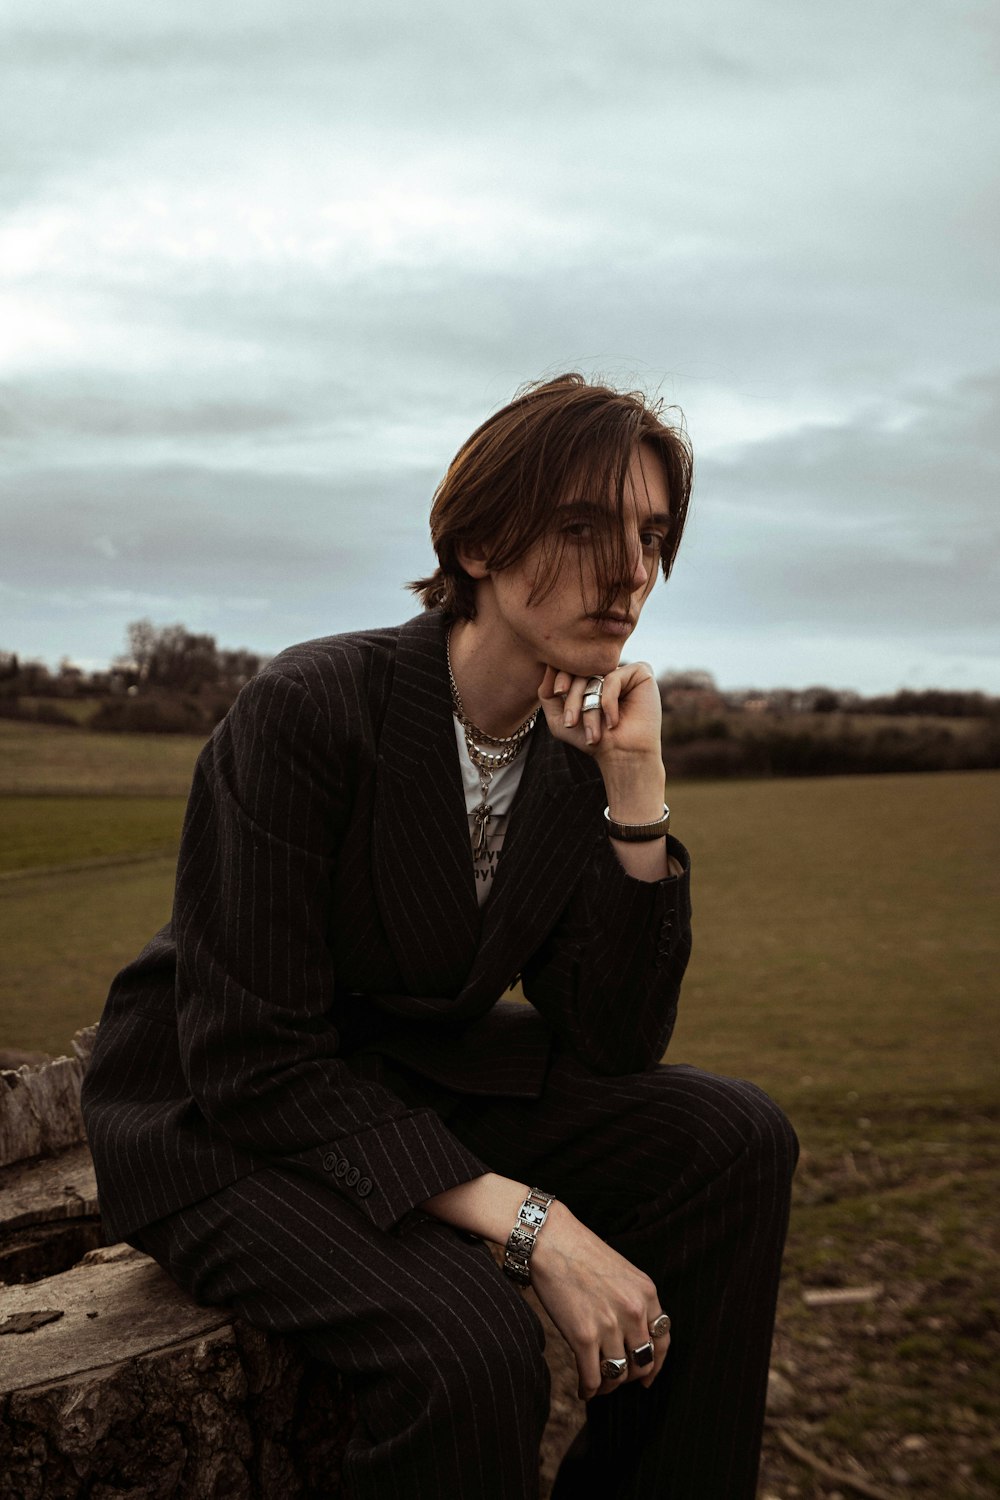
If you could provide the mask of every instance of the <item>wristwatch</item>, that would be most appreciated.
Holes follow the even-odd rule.
[[[535,1246],[537,1234],[545,1223],[551,1206],[555,1200],[554,1195],[533,1187],[519,1209],[516,1221],[506,1244],[503,1268],[506,1274],[521,1285],[530,1285],[529,1262]]]

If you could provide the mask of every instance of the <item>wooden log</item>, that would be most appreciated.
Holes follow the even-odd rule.
[[[96,1034],[94,1025],[79,1032],[73,1037],[74,1058],[63,1057],[35,1066],[26,1065],[0,1071],[0,1167],[36,1156],[53,1154],[86,1138],[80,1107],[81,1084]]]
[[[5,1500],[208,1500],[279,1496],[284,1500],[333,1500],[340,1492],[340,1465],[353,1417],[353,1401],[336,1375],[300,1354],[290,1340],[264,1335],[222,1309],[197,1306],[152,1260],[124,1244],[92,1251],[71,1271],[21,1287],[3,1289],[3,1312],[29,1331],[0,1333],[0,1497]]]
[[[103,1244],[94,1170],[87,1143],[80,1142],[54,1156],[37,1158],[0,1168],[0,1282],[21,1282],[55,1274],[76,1264],[86,1252]]]

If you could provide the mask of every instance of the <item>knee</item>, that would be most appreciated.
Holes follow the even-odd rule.
[[[794,1127],[782,1108],[767,1094],[756,1085],[747,1083],[742,1086],[747,1092],[747,1108],[749,1116],[748,1145],[754,1155],[773,1164],[778,1173],[791,1178],[799,1157],[799,1142]]]
[[[798,1158],[799,1150],[797,1135],[784,1110],[763,1090],[749,1081],[685,1070],[686,1076],[676,1079],[682,1086],[690,1130],[698,1141],[696,1158],[708,1163],[711,1172],[748,1173],[790,1184]]]
[[[772,1183],[783,1194],[789,1192],[799,1153],[799,1144],[795,1130],[783,1109],[766,1093],[756,1085],[743,1079],[715,1080],[725,1085],[729,1140],[733,1155],[731,1169],[744,1180],[750,1177]]]

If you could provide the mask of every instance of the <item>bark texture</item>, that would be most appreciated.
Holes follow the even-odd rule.
[[[353,1416],[351,1400],[334,1374],[300,1356],[289,1340],[267,1337],[218,1308],[200,1308],[152,1261],[127,1245],[94,1250],[77,1266],[54,1277],[4,1290],[5,1313],[50,1315],[24,1332],[0,1332],[0,1495],[5,1500],[214,1500],[280,1496],[282,1500],[318,1500],[338,1496],[341,1458]]]
[[[0,1167],[40,1155],[49,1155],[86,1138],[79,1105],[81,1084],[97,1031],[95,1026],[77,1032],[73,1039],[74,1058],[64,1057],[38,1065],[23,1065],[15,1069],[0,1069]]]

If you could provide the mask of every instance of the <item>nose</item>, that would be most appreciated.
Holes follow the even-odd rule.
[[[630,545],[630,575],[629,586],[632,593],[642,590],[648,584],[649,574],[641,541],[635,539]]]

